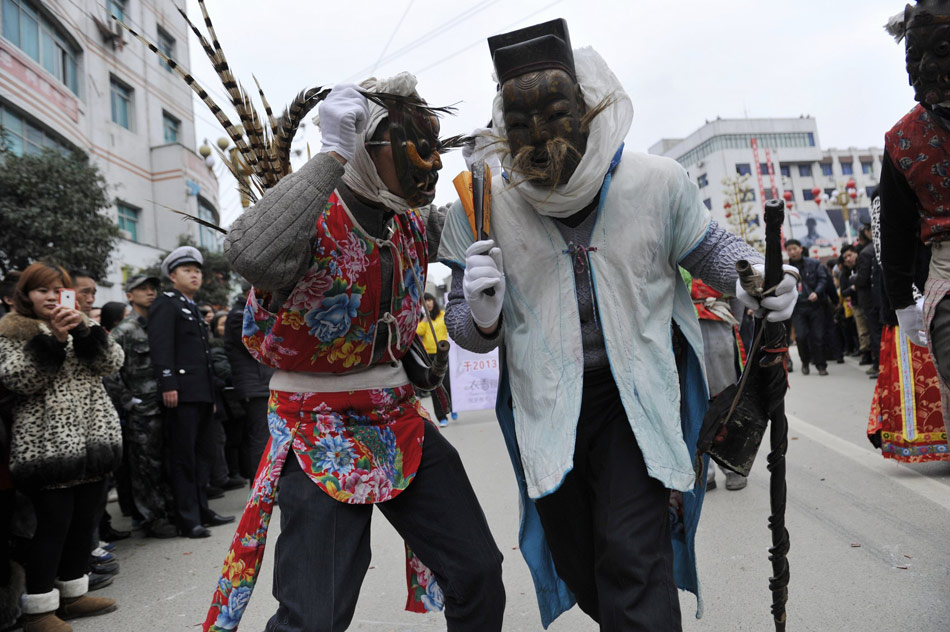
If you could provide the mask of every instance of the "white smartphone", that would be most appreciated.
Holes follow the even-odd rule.
[[[69,288],[59,288],[58,304],[71,309],[76,309],[76,293],[75,289]]]

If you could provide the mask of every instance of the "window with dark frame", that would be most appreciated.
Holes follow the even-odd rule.
[[[116,18],[124,22],[126,20],[127,4],[127,0],[107,0],[107,8],[110,14]]]
[[[164,143],[171,143],[178,142],[180,131],[180,121],[163,110],[163,127]]]
[[[139,216],[139,210],[135,208],[117,201],[117,223],[120,230],[124,230],[130,235],[129,239],[137,243],[137,228]]]
[[[811,164],[798,164],[799,177],[812,177],[812,168]]]
[[[44,148],[53,149],[65,155],[69,154],[73,149],[71,145],[48,132],[39,122],[34,123],[26,116],[0,103],[0,125],[5,130],[4,139],[6,149],[14,155],[19,156],[26,154],[40,154]]]
[[[175,60],[175,46],[176,40],[166,31],[159,26],[157,29],[157,47],[168,57],[173,60]],[[171,66],[159,57],[159,63],[167,72],[172,72]]]
[[[133,117],[132,106],[133,90],[114,76],[110,78],[111,115],[112,121],[127,129],[131,130]]]
[[[821,163],[821,167],[822,175],[827,176],[833,176],[833,165],[830,163]]]
[[[751,165],[747,163],[736,163],[736,171],[738,175],[751,175]]]
[[[0,7],[2,11],[2,32],[4,37],[38,63],[71,91],[78,95],[77,59],[78,51],[70,44],[60,30],[55,26],[27,0],[2,0]]]

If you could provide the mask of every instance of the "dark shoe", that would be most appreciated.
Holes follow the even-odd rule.
[[[880,372],[879,371],[879,366],[875,363],[870,366],[866,371],[866,373],[870,375],[871,374]]]
[[[715,476],[715,471],[711,471],[712,476],[707,476],[706,487],[706,492],[713,490],[717,488],[717,482]],[[710,462],[710,466],[712,465]]]
[[[96,562],[91,562],[89,567],[90,567],[91,572],[99,574],[106,574],[113,575],[119,573],[119,563],[116,561],[102,563]]]
[[[172,538],[178,536],[178,529],[164,519],[156,519],[147,527],[145,533],[146,537],[161,539]]]
[[[99,547],[108,552],[114,551],[116,546],[114,543],[111,543],[100,540],[99,543]]]
[[[207,499],[216,499],[224,497],[224,490],[218,487],[211,485],[205,487]]]
[[[869,353],[863,353],[859,362],[859,366],[865,366],[873,364],[873,361]]]
[[[845,355],[847,355],[851,357],[858,357],[862,356],[862,352],[859,350],[854,350],[856,351],[849,352]]]
[[[201,525],[197,525],[189,529],[181,529],[180,533],[183,537],[192,538],[190,539],[206,538],[211,536],[211,531],[206,527]]]
[[[103,529],[100,530],[100,538],[107,542],[112,542],[129,538],[132,532],[127,531],[115,530],[111,525]]]
[[[236,475],[232,475],[222,481],[213,483],[213,487],[218,487],[226,491],[237,489],[244,487],[247,483],[245,479]]]
[[[89,581],[88,586],[90,591],[101,589],[112,584],[115,574],[107,574],[91,573],[88,575]]]
[[[827,376],[828,374],[826,368],[822,367],[818,369],[818,375],[821,376]]]
[[[809,365],[805,364],[803,364],[801,368],[801,371],[802,375],[809,375],[810,372]]]
[[[65,620],[83,617],[96,616],[112,612],[117,609],[116,602],[112,599],[85,594],[75,598],[62,598],[57,614],[60,618]]]
[[[837,360],[836,358],[836,363],[839,364],[844,364],[845,362],[846,361],[842,358],[838,358]]]
[[[101,564],[111,562],[116,560],[115,556],[101,547],[97,547],[91,552],[92,562]]]
[[[212,511],[202,517],[202,526],[218,526],[234,522],[235,520],[235,516],[223,516]]]

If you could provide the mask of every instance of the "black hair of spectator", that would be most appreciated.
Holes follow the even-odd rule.
[[[16,286],[22,272],[18,270],[12,270],[0,282],[0,302],[2,302],[4,308],[8,302],[12,305],[13,298],[15,293]]]
[[[220,337],[217,331],[219,322],[223,319],[226,319],[228,315],[228,312],[221,311],[216,313],[215,314],[210,322],[211,336],[216,338]]]
[[[109,302],[102,306],[100,314],[100,321],[101,325],[107,332],[112,330],[116,326],[124,319],[127,306],[127,303],[117,302]]]
[[[88,270],[82,269],[77,269],[73,270],[70,270],[69,274],[75,284],[75,279],[82,277],[89,278],[98,284],[98,279],[92,274]]]
[[[851,244],[846,244],[841,247],[841,251],[840,253],[842,257],[846,252],[851,251],[855,249],[853,245]]]
[[[433,309],[429,313],[430,318],[434,319],[442,312],[440,304],[438,300],[432,293],[426,292],[424,295],[424,301],[431,299],[433,302]]]

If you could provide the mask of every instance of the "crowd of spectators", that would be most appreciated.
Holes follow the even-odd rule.
[[[193,302],[201,281],[201,254],[193,248],[178,249],[164,261],[163,277],[134,276],[124,286],[127,301],[96,305],[97,283],[90,273],[41,262],[7,275],[0,284],[0,517],[0,631],[18,622],[25,632],[68,632],[70,618],[104,614],[117,608],[113,600],[89,594],[116,581],[119,568],[114,542],[128,538],[208,537],[211,527],[233,522],[234,517],[218,515],[207,503],[251,482],[269,437],[266,416],[270,370],[253,360],[240,340],[247,286],[230,307]],[[131,520],[132,532],[114,528],[111,514],[117,511]],[[60,303],[60,287],[75,290],[75,309]]]

